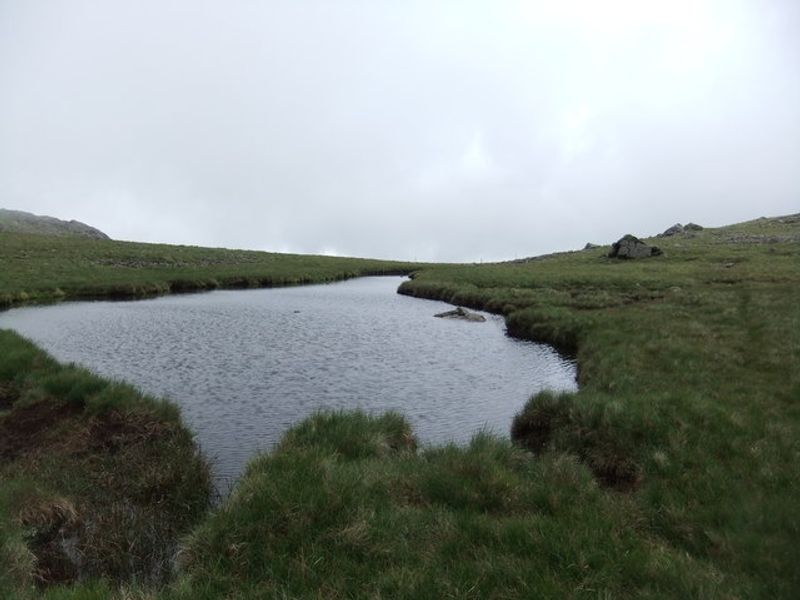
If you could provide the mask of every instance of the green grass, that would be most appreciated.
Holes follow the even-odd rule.
[[[236,598],[375,597],[395,598],[498,597],[506,598],[563,597],[582,589],[588,597],[601,590],[616,597],[681,597],[711,593],[716,582],[712,573],[666,544],[655,545],[637,534],[637,513],[603,491],[573,456],[551,453],[536,458],[508,442],[481,433],[466,447],[447,446],[417,451],[407,423],[395,414],[372,418],[360,413],[321,413],[296,426],[273,453],[254,460],[230,500],[190,536],[182,558],[184,573],[163,596],[175,599]]]
[[[504,314],[511,334],[551,343],[577,358],[581,388],[574,394],[536,394],[509,426],[513,442],[479,433],[467,447],[418,448],[407,422],[397,414],[321,413],[295,426],[274,451],[254,459],[230,498],[191,530],[179,553],[177,578],[153,589],[130,577],[90,578],[75,587],[54,586],[44,592],[51,598],[147,597],[152,598],[485,598],[577,597],[606,598],[796,598],[800,592],[800,502],[796,501],[800,482],[800,219],[766,219],[656,241],[665,255],[637,261],[607,260],[605,248],[557,255],[521,263],[421,266],[400,292]],[[0,274],[0,291],[16,303],[21,297],[54,298],[56,288],[72,297],[118,289],[177,290],[175,280],[287,284],[370,272],[367,263],[317,257],[299,257],[245,253],[116,243],[45,241],[17,236],[13,253],[3,244],[0,256],[16,256]],[[34,348],[2,338],[0,366],[0,399],[28,390],[13,410],[47,395],[82,407],[67,420],[95,419],[120,405],[137,406],[136,397],[124,385],[85,380],[75,368],[51,365],[29,380],[30,361],[44,361]],[[53,467],[23,471],[0,495],[0,551],[13,591],[31,572],[30,540],[13,511],[23,493],[69,498],[70,485]],[[176,418],[168,405],[146,402],[167,423]],[[216,251],[225,264],[209,262]],[[53,460],[45,445],[42,462]]]
[[[43,586],[76,581],[105,579],[110,585],[133,584],[145,588],[163,583],[172,577],[172,560],[179,538],[207,512],[211,492],[210,475],[206,461],[196,452],[191,433],[181,424],[176,406],[145,396],[126,384],[104,380],[72,365],[60,365],[28,341],[11,332],[0,329],[0,559],[0,598],[35,598]]]
[[[738,597],[795,597],[800,591],[800,578],[795,566],[800,558],[800,504],[796,498],[800,475],[800,221],[763,220],[654,241],[664,249],[666,256],[637,261],[620,261],[604,258],[607,248],[569,254],[522,264],[440,268],[423,272],[402,287],[402,292],[505,313],[510,332],[521,337],[550,342],[577,355],[581,391],[557,396],[545,392],[531,399],[511,427],[514,441],[538,454],[557,452],[576,456],[603,485],[631,501],[640,517],[639,534],[704,563],[721,577],[716,595]]]
[[[69,298],[131,298],[221,288],[265,287],[329,282],[363,275],[408,274],[421,265],[392,261],[288,254],[99,240],[71,237],[0,233],[0,308],[31,301],[48,301]]]

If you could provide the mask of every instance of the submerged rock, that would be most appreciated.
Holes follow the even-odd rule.
[[[433,315],[438,318],[449,318],[458,319],[475,322],[483,322],[487,320],[484,316],[467,310],[462,307],[457,307],[456,309]]]
[[[662,255],[662,251],[657,247],[646,244],[636,237],[630,234],[627,234],[613,244],[608,256],[610,258],[628,259],[643,258]]]

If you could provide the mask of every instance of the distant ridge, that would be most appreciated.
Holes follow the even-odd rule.
[[[97,229],[76,220],[66,221],[48,216],[40,216],[25,212],[0,208],[0,232],[35,234],[59,236],[75,236],[109,240],[109,236]]]

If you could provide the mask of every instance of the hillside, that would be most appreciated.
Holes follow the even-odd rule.
[[[178,281],[252,285],[297,282],[390,269],[416,271],[399,292],[504,314],[510,335],[552,343],[578,360],[580,390],[569,394],[542,393],[531,398],[510,425],[511,440],[479,433],[467,447],[417,448],[412,430],[400,414],[323,413],[294,426],[274,450],[254,458],[229,498],[192,527],[177,558],[174,579],[156,590],[144,590],[126,570],[97,571],[74,586],[51,590],[51,598],[428,598],[796,598],[800,589],[800,504],[796,500],[800,471],[800,217],[792,215],[652,239],[664,254],[636,260],[609,259],[606,246],[516,263],[485,265],[409,265],[204,249],[8,235],[2,239],[0,260],[12,268],[0,286],[7,298],[74,296],[143,290],[180,291]],[[132,391],[108,386],[69,366],[61,370],[10,333],[0,339],[0,399],[9,407],[0,424],[8,433],[31,421],[31,404],[46,402],[72,407],[61,422],[55,409],[35,439],[46,439],[45,453],[27,455],[14,445],[0,468],[0,563],[11,566],[0,578],[0,596],[36,598],[37,531],[58,532],[66,526],[56,507],[76,507],[65,522],[80,524],[82,487],[69,482],[90,480],[102,456],[69,451],[92,439],[82,432],[99,418],[115,422],[130,404],[147,414],[116,432],[108,461],[123,452],[137,499],[154,497],[167,506],[181,506],[189,489],[171,468],[156,480],[135,456],[161,428],[152,423],[154,401],[135,399]],[[123,564],[143,522],[110,523],[109,539],[93,540],[109,565]],[[58,443],[57,433],[70,426],[78,428],[67,444]],[[96,481],[107,481],[115,463],[98,472]],[[69,470],[80,467],[81,478],[73,480]],[[192,513],[182,525],[198,522]]]
[[[0,209],[0,232],[60,236],[76,236],[97,239],[110,239],[107,235],[97,229],[76,220],[65,221],[53,217],[36,215],[21,211],[4,209]]]
[[[221,288],[264,287],[333,281],[364,275],[407,274],[423,265],[405,262],[339,257],[283,254],[266,252],[127,242],[71,237],[46,236],[0,232],[0,308],[23,302],[58,300],[68,298],[136,298],[168,293],[207,290]]]

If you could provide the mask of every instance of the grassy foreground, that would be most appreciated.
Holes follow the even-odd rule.
[[[274,452],[254,459],[230,499],[191,530],[176,558],[177,578],[160,588],[144,577],[88,577],[76,587],[50,587],[44,593],[51,598],[283,598],[600,597],[795,598],[800,590],[800,502],[796,501],[800,481],[800,218],[766,219],[657,241],[665,256],[633,261],[607,260],[605,248],[552,256],[521,263],[473,266],[426,266],[401,288],[402,293],[504,313],[511,334],[549,342],[577,356],[582,387],[576,394],[534,396],[511,425],[512,442],[481,434],[467,447],[417,448],[409,426],[400,415],[320,414],[293,427]],[[66,269],[60,257],[39,270],[49,242],[41,241],[34,259],[14,262],[12,276],[0,282],[0,293],[48,298],[56,288],[70,294],[179,280],[201,281],[213,267],[239,278],[238,267],[264,283],[271,272],[263,266],[227,264],[155,266],[151,262],[97,266],[108,246],[84,267],[89,242]],[[0,579],[11,598],[37,568],[30,556],[32,539],[3,471],[0,518],[0,563],[19,567]],[[280,273],[285,284],[311,271],[317,259],[287,258]],[[38,389],[30,368],[12,363],[4,375],[18,389]],[[95,419],[97,399],[81,390],[57,392],[66,398],[84,398],[78,420]],[[35,480],[37,486],[71,490],[54,468]],[[105,414],[118,402],[117,392],[107,392]],[[5,333],[0,348],[24,343]],[[161,253],[198,252],[202,250],[162,247]],[[40,454],[45,465],[55,454],[44,445]],[[114,247],[133,253],[137,244]],[[31,400],[16,400],[14,413]]]

